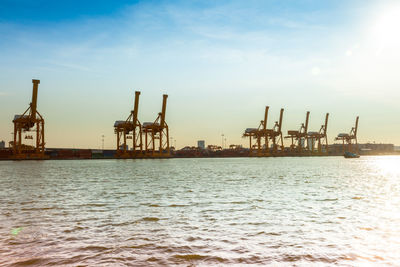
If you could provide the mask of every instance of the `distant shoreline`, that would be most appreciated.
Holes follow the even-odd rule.
[[[265,156],[250,156],[248,152],[246,153],[234,151],[215,151],[205,155],[203,154],[176,154],[176,151],[169,156],[159,157],[148,157],[144,156],[132,157],[128,157],[124,158],[115,156],[117,150],[102,150],[94,149],[96,150],[84,149],[53,149],[46,152],[46,158],[42,159],[31,158],[23,159],[12,159],[12,150],[0,150],[0,161],[11,161],[34,160],[85,160],[124,159],[168,159],[191,158],[262,158],[297,157],[340,157],[344,155],[341,153],[319,154],[302,154],[304,155],[290,153]],[[400,156],[400,152],[396,151],[392,152],[370,152],[366,153],[361,151],[359,154],[363,157],[368,156]]]

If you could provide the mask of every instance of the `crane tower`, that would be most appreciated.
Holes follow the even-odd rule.
[[[154,122],[147,122],[143,123],[142,128],[142,132],[145,137],[145,152],[146,156],[151,157],[170,157],[169,131],[168,126],[165,120],[166,110],[167,101],[168,95],[164,94],[163,97],[162,107],[162,111],[158,115],[158,116]]]
[[[353,126],[349,134],[345,133],[341,133],[334,139],[337,140],[341,140],[343,145],[343,152],[345,152],[346,150],[346,145],[347,147],[347,151],[349,152],[354,152],[358,153],[358,149],[357,136],[358,127],[359,115],[358,117],[357,115],[356,120],[354,128]]]
[[[21,115],[15,115],[13,121],[14,125],[13,142],[12,141],[13,157],[15,159],[42,159],[46,158],[45,155],[44,123],[42,115],[37,111],[37,105],[38,87],[40,80],[33,79],[32,81],[33,85],[32,100],[27,110]],[[23,144],[22,139],[22,134],[26,132],[25,139],[35,140],[35,145],[29,145]],[[35,137],[28,133],[35,133]]]
[[[135,97],[134,108],[128,117],[125,121],[116,121],[114,124],[114,131],[117,136],[117,143],[116,158],[132,158],[141,157],[142,155],[143,144],[142,143],[141,124],[138,119],[138,115],[139,101],[140,91],[135,91]],[[127,139],[132,139],[132,148],[130,151]]]
[[[284,109],[282,108],[281,107],[279,121],[276,121],[274,126],[273,128],[269,130],[269,139],[271,140],[272,144],[272,153],[275,154],[279,152],[284,152],[284,148],[282,134],[282,122]]]
[[[323,124],[318,132],[308,132],[307,135],[308,147],[309,149],[312,153],[321,155],[322,154],[328,154],[328,150],[327,131],[328,123],[329,113],[326,113],[325,119],[325,123]]]
[[[269,106],[266,106],[265,110],[264,119],[263,121],[262,119],[258,128],[247,128],[244,133],[242,137],[249,137],[250,147],[250,156],[269,156],[268,138],[269,130],[266,129],[267,125]]]
[[[288,132],[288,136],[284,137],[286,138],[290,138],[291,140],[291,144],[290,149],[292,152],[296,152],[300,154],[304,153],[304,151],[306,151],[308,147],[308,144],[306,147],[307,135],[309,121],[309,117],[310,113],[308,110],[306,114],[306,119],[305,123],[302,123],[300,129],[298,130],[289,130]]]

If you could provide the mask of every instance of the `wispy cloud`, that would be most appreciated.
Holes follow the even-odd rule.
[[[68,69],[76,70],[80,71],[84,71],[87,72],[92,71],[91,69],[85,66],[80,65],[76,64],[71,64],[59,62],[49,61],[51,62],[47,62],[51,65]]]

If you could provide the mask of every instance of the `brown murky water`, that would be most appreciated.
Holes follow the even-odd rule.
[[[87,265],[91,266],[212,265],[242,265],[246,264],[303,266],[318,265],[400,265],[400,157],[363,157],[359,159],[345,159],[340,157],[318,158],[252,158],[141,160],[93,160],[26,162],[0,162],[0,266],[64,266]]]

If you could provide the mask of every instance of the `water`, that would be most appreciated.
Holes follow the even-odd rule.
[[[93,266],[210,265],[242,265],[246,264],[303,266],[318,265],[400,265],[400,157],[363,157],[359,159],[345,159],[341,157],[313,158],[246,158],[139,160],[96,160],[0,162],[0,265],[70,266],[87,265]]]

